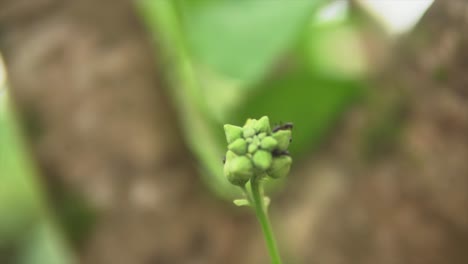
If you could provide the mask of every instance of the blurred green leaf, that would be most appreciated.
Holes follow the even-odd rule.
[[[349,81],[323,78],[319,76],[314,76],[304,70],[292,71],[280,77],[274,79],[262,85],[261,89],[255,93],[251,94],[248,100],[232,118],[239,122],[247,118],[268,115],[272,123],[290,122],[294,122],[293,137],[293,141],[290,147],[290,153],[297,155],[317,145],[329,129],[334,122],[341,114],[345,108],[357,98],[362,91],[363,84],[357,81]]]
[[[65,242],[61,241],[58,230],[54,229],[53,225],[47,222],[39,222],[27,238],[23,242],[23,246],[19,252],[17,264],[67,264],[72,263],[68,250],[65,246]]]
[[[158,60],[166,61],[169,66],[167,73],[171,83],[169,91],[174,101],[184,135],[190,148],[196,155],[202,165],[199,169],[207,184],[220,196],[229,199],[237,196],[241,192],[226,180],[223,174],[222,167],[222,158],[225,151],[224,140],[220,140],[223,130],[221,125],[214,122],[210,117],[204,100],[201,95],[200,84],[193,65],[191,57],[187,50],[185,38],[180,29],[180,23],[172,1],[162,1],[140,0],[138,7],[148,26],[160,44],[159,47]]]
[[[60,239],[61,235],[59,231],[55,229],[50,215],[44,202],[39,184],[36,180],[36,172],[22,139],[20,130],[8,104],[5,92],[0,95],[0,248],[4,245],[15,245],[16,258],[20,259],[14,263],[29,264],[65,264],[72,263],[70,255],[66,248],[66,243]]]
[[[282,53],[295,42],[301,30],[309,20],[313,12],[324,0],[271,1],[259,0],[245,0],[243,1],[213,1],[203,5],[183,5],[182,16],[189,46],[196,59],[217,71],[230,77],[248,83],[252,83],[262,78],[278,57]]]
[[[317,146],[327,134],[346,108],[365,92],[365,81],[367,70],[365,63],[365,55],[356,29],[351,20],[342,19],[334,21],[313,23],[303,33],[302,37],[295,48],[288,54],[286,66],[278,70],[271,77],[249,93],[245,102],[232,112],[229,122],[239,122],[248,117],[255,117],[268,115],[273,123],[288,122],[294,122],[293,141],[290,148],[291,154],[298,155]]]
[[[342,21],[334,21],[316,24],[309,27],[306,39],[301,43],[304,53],[304,58],[307,62],[307,67],[313,72],[329,78],[340,79],[361,79],[369,73],[369,68],[366,48],[368,48],[363,41],[362,34],[357,26],[353,24],[351,20],[344,20]]]
[[[13,121],[6,104],[6,94],[0,96],[0,238],[5,239],[15,237],[19,232],[23,231],[24,227],[39,219],[41,206],[36,196],[35,190],[36,186],[29,176],[33,174],[33,170],[30,164],[24,159],[25,153],[19,142],[18,131],[13,124]]]
[[[306,1],[277,1],[255,0],[233,1],[179,1],[179,14],[170,1],[158,1],[142,0],[140,6],[141,10],[157,40],[164,45],[159,46],[159,56],[166,55],[169,59],[169,74],[172,81],[171,90],[188,143],[201,162],[206,182],[219,194],[228,198],[237,193],[223,176],[221,159],[226,147],[222,123],[243,124],[248,117],[257,118],[267,114],[273,122],[285,121],[295,122],[294,139],[291,151],[296,154],[309,149],[320,140],[340,115],[345,107],[359,94],[362,83],[352,78],[341,78],[324,74],[310,66],[317,65],[307,60],[319,57],[308,55],[320,50],[305,47],[296,54],[291,54],[292,49],[311,44],[309,40],[313,31],[308,30],[314,9],[319,7],[326,0]],[[285,59],[280,68],[276,67],[278,58]]]

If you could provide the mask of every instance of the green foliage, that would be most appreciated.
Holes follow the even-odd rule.
[[[36,183],[29,177],[35,173],[30,163],[25,158],[27,155],[24,148],[21,143],[18,129],[14,126],[14,121],[7,108],[5,94],[0,99],[0,217],[0,239],[9,239],[15,237],[28,226],[35,222],[41,215],[42,206],[37,198]]]
[[[53,225],[47,222],[38,222],[30,234],[23,240],[22,247],[19,252],[17,263],[20,264],[62,264],[73,263],[64,242],[58,232]]]
[[[301,48],[300,58],[310,72],[323,78],[343,80],[358,80],[364,77],[367,73],[369,69],[362,37],[356,22],[349,20],[335,21],[313,25],[307,29],[309,33],[299,44]]]
[[[268,115],[275,124],[289,119],[299,128],[294,139],[296,143],[291,149],[292,155],[299,155],[317,146],[343,111],[363,90],[362,78],[365,73],[362,52],[357,52],[358,40],[353,24],[346,21],[332,24],[320,24],[316,22],[316,13],[328,1],[274,1],[254,0],[232,1],[228,0],[164,1],[140,0],[140,6],[143,15],[159,43],[159,54],[165,56],[172,82],[170,91],[173,95],[188,144],[201,162],[201,171],[207,182],[218,194],[232,198],[236,192],[225,178],[219,165],[226,145],[223,133],[219,128],[223,123],[240,123],[249,117]],[[243,141],[229,147],[236,152],[244,152]],[[256,152],[256,147],[249,142],[248,152]]]
[[[231,78],[239,79],[247,83],[252,83],[261,79],[273,65],[280,54],[284,53],[296,40],[299,33],[304,27],[315,9],[324,1],[320,0],[300,1],[277,1],[252,0],[248,1],[214,1],[200,5],[189,4],[191,1],[184,1],[182,7],[182,18],[188,43],[196,60],[211,67],[216,71]]]
[[[233,119],[238,122],[251,116],[260,116],[268,113],[273,123],[278,124],[287,120],[291,121],[298,128],[295,132],[294,138],[295,144],[292,145],[290,150],[293,155],[303,153],[308,150],[317,145],[346,107],[356,99],[362,92],[360,82],[321,78],[318,76],[313,76],[305,72],[292,71],[280,77],[265,83],[256,93],[249,96],[242,108],[240,108]]]
[[[223,177],[223,172],[220,165],[225,147],[222,130],[215,129],[219,124],[214,122],[208,114],[207,107],[202,98],[200,86],[191,58],[188,53],[184,37],[180,28],[180,21],[177,16],[177,12],[170,1],[161,1],[141,0],[139,4],[141,12],[163,48],[166,57],[157,59],[169,60],[171,67],[168,73],[172,86],[178,88],[169,90],[173,97],[174,101],[177,105],[177,110],[179,114],[181,126],[188,144],[203,165],[200,168],[201,173],[205,178],[208,185],[219,195],[230,199],[239,192]]]
[[[0,248],[9,245],[14,245],[15,257],[14,263],[25,264],[63,264],[72,263],[70,255],[60,233],[52,222],[52,218],[48,212],[41,194],[40,187],[36,179],[36,172],[27,152],[15,119],[6,102],[6,95],[0,95]]]

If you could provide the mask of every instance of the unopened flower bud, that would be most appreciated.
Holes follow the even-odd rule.
[[[255,135],[255,131],[252,127],[248,126],[246,127],[244,127],[243,130],[243,136],[244,138],[248,138],[253,136]]]
[[[260,132],[271,133],[270,122],[268,117],[266,116],[264,116],[257,120],[258,121],[254,124],[254,128],[256,132]]]
[[[260,140],[257,136],[254,136],[252,142],[252,144],[254,144],[258,146],[259,146],[261,141]]]
[[[262,139],[260,145],[261,149],[272,152],[278,145],[278,141],[272,137],[270,136],[269,136]]]
[[[246,127],[250,127],[254,128],[253,127],[257,121],[258,120],[249,118],[244,125],[244,129]]]
[[[231,177],[230,166],[230,162],[238,156],[233,152],[228,150],[225,157],[224,168],[224,175],[229,179]]]
[[[277,149],[281,151],[286,151],[290,143],[291,139],[291,131],[289,130],[280,130],[272,134],[273,137],[278,143]]]
[[[245,156],[239,156],[234,158],[224,165],[228,168],[224,171],[228,173],[226,176],[232,184],[240,186],[244,186],[250,179],[253,175],[253,165],[251,160]]]
[[[248,148],[248,152],[252,154],[256,152],[258,148],[258,145],[253,143],[252,143],[250,144],[249,144]]]
[[[239,138],[233,142],[230,145],[229,143],[228,149],[238,155],[242,155],[246,154],[247,150],[247,143],[243,138]]]
[[[230,144],[236,140],[237,139],[241,138],[243,133],[243,129],[244,128],[227,124],[223,126],[225,127],[224,128],[226,137],[228,144]]]
[[[262,150],[257,150],[259,151],[256,151],[252,158],[253,163],[255,167],[264,171],[265,170],[266,170],[271,166],[272,160],[272,155],[270,152]]]
[[[228,162],[232,160],[238,156],[233,152],[228,150],[226,153],[226,162]]]
[[[234,185],[243,186],[249,181],[266,174],[273,178],[281,178],[287,175],[291,167],[292,159],[288,154],[287,149],[291,140],[291,129],[283,125],[284,129],[276,129],[272,132],[269,122],[269,118],[265,116],[257,120],[249,118],[243,127],[228,125],[224,126],[228,147],[224,167],[224,173],[227,179]]]
[[[291,157],[286,155],[284,155],[273,158],[271,166],[267,172],[268,175],[272,178],[276,179],[286,177],[289,173],[292,162],[292,158]]]

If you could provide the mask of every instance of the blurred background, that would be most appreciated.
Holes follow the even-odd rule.
[[[226,123],[241,125],[248,119],[268,115],[273,124],[294,122],[291,152],[294,162],[290,178],[267,185],[272,201],[270,212],[284,263],[371,264],[403,264],[468,263],[468,95],[466,74],[468,57],[468,2],[434,0],[106,0],[98,1],[0,0],[0,264],[53,264],[86,263],[94,264],[237,263],[256,264],[269,262],[261,233],[252,211],[231,204],[241,193],[223,177],[222,162],[226,147],[222,125]]]

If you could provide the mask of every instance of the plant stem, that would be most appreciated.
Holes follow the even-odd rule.
[[[263,192],[261,182],[257,179],[252,179],[251,183],[251,187],[253,199],[253,205],[258,220],[261,226],[266,243],[267,247],[271,260],[271,264],[282,264],[281,260],[274,235],[273,234],[269,219],[267,214],[262,192]]]
[[[254,206],[252,198],[249,191],[248,190],[245,185],[241,187],[242,190],[246,198],[251,206]]]

